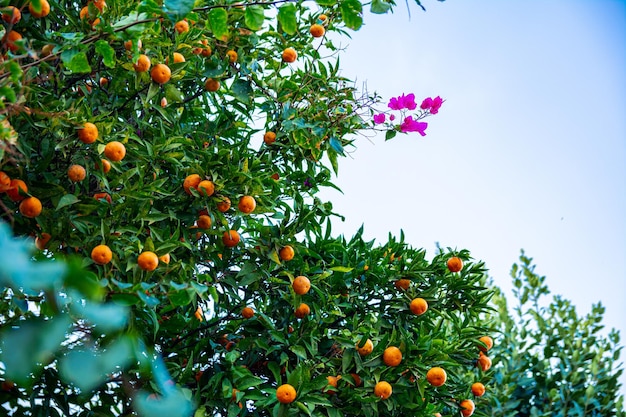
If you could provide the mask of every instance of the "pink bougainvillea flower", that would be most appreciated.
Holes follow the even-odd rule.
[[[403,94],[397,97],[392,97],[389,102],[388,107],[393,110],[404,110],[402,109],[414,110],[417,106],[415,99],[415,94],[411,93],[407,95]]]
[[[443,100],[439,95],[432,100],[432,104],[430,108],[430,113],[432,114],[436,114],[439,112],[438,111],[443,103]]]
[[[395,115],[391,114],[389,117],[390,121],[394,121],[395,119]]]
[[[405,133],[410,132],[418,132],[422,136],[426,135],[425,131],[428,125],[426,122],[420,122],[416,120],[413,120],[412,116],[407,116],[403,122],[400,126],[400,130]]]
[[[373,116],[374,123],[377,124],[381,124],[385,122],[385,119],[386,117],[384,113],[380,113]]]
[[[433,99],[430,97],[426,97],[422,102],[420,106],[421,109],[426,110],[430,109],[433,103]]]

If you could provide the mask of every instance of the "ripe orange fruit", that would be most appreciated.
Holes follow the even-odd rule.
[[[124,145],[120,142],[116,141],[108,142],[105,147],[104,152],[105,156],[110,160],[116,162],[120,161],[124,158],[126,154],[126,150]]]
[[[422,298],[416,298],[411,301],[410,305],[410,309],[413,314],[418,315],[418,316],[423,314],[427,311],[428,307],[428,305],[427,301]]]
[[[249,214],[255,210],[256,206],[256,202],[254,198],[254,197],[247,195],[241,197],[238,204],[238,208],[241,212],[245,214]]]
[[[317,38],[322,37],[325,33],[325,29],[322,25],[318,24],[313,24],[310,28],[310,33],[313,37]]]
[[[318,16],[318,20],[322,21],[322,22],[327,20],[327,15],[323,14],[321,14]]]
[[[284,62],[291,63],[295,62],[297,58],[297,53],[295,49],[290,47],[285,49],[284,49],[282,53],[282,59]]]
[[[14,25],[20,21],[21,19],[21,13],[20,9],[19,9],[14,6],[7,6],[2,14],[2,18],[5,22],[9,24]]]
[[[255,313],[253,309],[250,307],[244,307],[241,313],[244,318],[249,319],[253,317]]]
[[[190,195],[191,195],[191,193],[190,189],[192,188],[197,189],[198,186],[202,180],[199,174],[191,174],[186,177],[183,183],[183,187],[186,193]]]
[[[131,51],[132,49],[133,44],[133,40],[128,40],[124,42],[124,46],[127,51]],[[142,46],[142,42],[139,38],[137,41],[137,49],[140,50],[141,50]]]
[[[383,355],[383,362],[388,366],[393,367],[397,366],[401,363],[402,359],[402,354],[399,348],[394,346],[390,346],[384,350]]]
[[[99,201],[102,199],[106,200],[110,205],[112,202],[111,196],[107,193],[95,193],[93,198]]]
[[[373,349],[373,343],[371,339],[367,339],[363,346],[359,347],[359,343],[357,343],[356,348],[358,353],[363,357],[368,355],[372,353]]]
[[[483,336],[479,338],[479,341],[483,343],[485,346],[480,345],[479,348],[482,352],[486,352],[492,348],[493,346],[493,339],[489,336]]]
[[[480,352],[479,358],[477,361],[477,366],[484,372],[488,371],[491,367],[492,366],[492,362],[490,358],[482,352]]]
[[[215,187],[213,182],[209,180],[203,180],[198,184],[197,189],[200,194],[201,195],[205,196],[209,196],[213,195],[215,191]]]
[[[178,52],[174,52],[173,55],[173,62],[176,63],[181,63],[186,61],[185,57],[180,53]]]
[[[205,88],[207,91],[214,92],[220,89],[220,83],[219,81],[212,78],[210,78],[206,80],[205,84]]]
[[[176,23],[174,26],[175,30],[180,34],[185,33],[189,31],[189,24],[186,20],[182,20],[177,22]]]
[[[150,251],[144,251],[138,256],[137,263],[140,268],[145,271],[154,271],[157,267],[159,263],[158,256],[154,252]]]
[[[376,384],[374,388],[374,392],[375,396],[384,400],[390,397],[392,393],[392,387],[388,382],[384,381],[381,381]]]
[[[216,206],[217,206],[217,210],[223,213],[227,212],[230,208],[231,206],[231,202],[229,198],[225,196],[217,197],[220,199],[219,200]]]
[[[106,245],[102,244],[93,248],[91,254],[91,258],[95,263],[100,265],[104,265],[108,263],[112,260],[112,250]]]
[[[461,412],[462,416],[467,417],[472,416],[475,410],[475,405],[473,401],[469,399],[465,399],[460,402]]]
[[[238,57],[238,56],[237,52],[233,50],[230,50],[226,52],[226,56],[228,57],[230,63],[234,63],[237,61]]]
[[[144,54],[141,54],[138,59],[133,65],[134,68],[136,72],[144,72],[148,71],[151,65],[151,64],[150,60],[148,56]]]
[[[74,164],[75,165],[71,165],[68,169],[68,177],[71,181],[75,182],[79,182],[84,180],[86,177],[86,172],[85,168],[80,165]]]
[[[206,215],[200,215],[197,221],[197,226],[202,229],[209,229],[211,226],[212,222],[210,216]]]
[[[169,253],[168,253],[159,257],[159,260],[164,263],[167,264],[169,264],[171,260],[171,257]]]
[[[20,46],[14,42],[21,40],[22,36],[19,32],[12,30],[7,34],[6,34],[4,39],[9,50],[13,52],[19,51],[20,47]]]
[[[27,193],[28,188],[25,182],[19,179],[12,179],[10,183],[9,187],[6,191],[6,193],[12,201],[16,202],[21,201],[26,197],[20,193]]]
[[[35,243],[36,247],[40,250],[44,250],[51,239],[51,235],[48,233],[43,232],[40,236],[36,236]]]
[[[4,172],[0,170],[0,193],[5,192],[7,191],[10,186],[11,182],[11,178]]]
[[[105,0],[93,0],[93,3],[96,8],[101,12],[103,12],[106,7],[106,3]]]
[[[471,388],[472,394],[478,397],[482,397],[485,394],[486,390],[485,386],[480,382],[476,382],[472,384]]]
[[[450,272],[454,272],[453,273],[461,271],[463,266],[463,263],[461,259],[457,257],[450,257],[447,262],[447,266]]]
[[[359,375],[355,373],[351,373],[350,375],[351,375],[354,381],[354,385],[357,387],[361,386],[362,384],[362,380]]]
[[[36,18],[40,18],[45,17],[49,14],[50,10],[50,5],[48,1],[46,0],[40,0],[41,9],[38,13],[30,2],[28,8],[31,15]]]
[[[331,387],[337,388],[339,379],[341,379],[341,375],[335,376],[333,376],[329,375],[328,377],[327,375],[328,386],[333,386]],[[327,389],[326,392],[328,394],[336,394],[337,390]]]
[[[283,384],[277,388],[276,393],[276,397],[278,401],[282,404],[287,404],[291,403],[295,400],[297,393],[295,389],[292,385],[288,384]]]
[[[428,371],[426,376],[427,380],[432,386],[439,387],[445,384],[447,379],[447,375],[444,369],[440,367],[433,367]]]
[[[202,322],[203,320],[203,314],[202,310],[200,306],[199,305],[194,313],[194,317],[199,321]]]
[[[311,286],[310,281],[307,277],[303,276],[299,276],[294,279],[292,286],[295,293],[299,295],[303,295],[307,293],[310,289]]]
[[[78,129],[78,134],[79,140],[86,144],[90,144],[95,142],[98,137],[98,130],[95,124],[89,122],[85,122],[82,128]]]
[[[394,286],[399,290],[406,290],[410,287],[411,281],[403,278],[404,279],[399,279],[395,281]]]
[[[230,230],[223,233],[222,240],[223,244],[227,247],[233,247],[237,245],[240,241],[240,237],[237,231],[235,230]]]
[[[21,201],[19,208],[20,213],[26,217],[31,218],[37,217],[41,214],[42,210],[42,203],[38,198],[30,196],[32,197],[28,197]]]
[[[297,318],[301,319],[310,314],[310,307],[305,303],[301,303],[296,309],[294,314]]]
[[[285,261],[289,261],[293,259],[295,255],[295,252],[292,246],[288,245],[286,245],[279,250],[279,256],[281,260]]]
[[[269,177],[272,179],[276,181],[280,179],[280,177],[278,173],[274,173]]]
[[[274,143],[276,140],[276,133],[270,131],[265,133],[263,138],[264,142],[266,145],[270,145]]]
[[[101,160],[101,164],[96,163],[95,166],[97,170],[102,170],[105,174],[109,172],[111,168],[111,164],[108,160],[102,159]]]
[[[171,78],[171,70],[167,65],[163,64],[157,64],[152,68],[151,73],[151,77],[153,81],[161,85],[167,83]]]

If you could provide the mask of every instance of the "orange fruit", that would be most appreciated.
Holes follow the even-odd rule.
[[[177,22],[176,22],[174,26],[175,30],[180,34],[185,33],[189,31],[189,24],[186,20],[182,20]]]
[[[276,393],[276,397],[278,401],[282,404],[287,404],[291,403],[295,400],[297,393],[295,389],[292,385],[288,384],[283,384],[277,388]]]
[[[237,231],[235,230],[230,230],[223,233],[222,240],[223,244],[227,247],[233,247],[237,245],[240,241],[240,237]]]
[[[173,55],[173,62],[176,63],[181,63],[186,61],[185,57],[180,53],[176,52],[174,52]]]
[[[447,377],[446,371],[440,367],[433,367],[427,372],[426,376],[427,380],[432,386],[439,387],[445,384]]]
[[[141,54],[137,60],[133,65],[134,68],[136,72],[144,72],[148,71],[151,65],[151,64],[150,60],[148,56],[144,54]]]
[[[140,268],[145,271],[154,271],[157,267],[159,263],[158,256],[154,252],[150,251],[144,251],[138,256],[137,263]]]
[[[476,382],[472,384],[471,389],[472,393],[477,397],[481,397],[485,394],[486,390],[485,385],[479,382]]]
[[[105,87],[109,82],[108,78],[104,77],[101,77],[99,81],[99,82],[100,87]]]
[[[492,362],[490,358],[482,352],[480,352],[479,358],[477,361],[477,365],[481,370],[485,372],[489,370],[492,366]]]
[[[316,38],[322,37],[325,33],[325,29],[322,25],[318,24],[315,24],[311,25],[310,30],[309,30],[311,35]]]
[[[335,376],[328,375],[327,378],[328,386],[333,386],[331,387],[337,388],[339,379],[341,379],[341,375]],[[336,394],[337,390],[327,389],[326,392],[328,394]]]
[[[205,84],[205,88],[207,91],[214,92],[220,89],[220,83],[219,81],[212,78],[210,78],[206,80]]]
[[[6,192],[10,186],[11,182],[11,178],[4,172],[0,170],[0,193],[2,192]]]
[[[479,338],[479,341],[483,343],[485,346],[480,345],[479,348],[482,352],[486,352],[492,348],[493,346],[493,339],[489,336],[483,336]]]
[[[36,247],[40,250],[44,250],[51,239],[51,235],[45,232],[40,235],[36,237],[35,242]]]
[[[366,356],[372,353],[373,349],[373,343],[371,339],[367,339],[363,346],[359,347],[359,343],[357,343],[356,348],[358,353],[362,356]]]
[[[278,173],[275,173],[271,175],[270,178],[271,178],[276,181],[280,179],[280,177]]]
[[[375,396],[384,400],[390,397],[392,393],[392,387],[388,382],[384,381],[381,381],[376,384],[374,388],[374,392]]]
[[[151,73],[151,77],[153,81],[161,85],[167,83],[171,78],[171,70],[167,65],[163,64],[157,64],[152,68]]]
[[[212,222],[210,216],[206,215],[200,215],[197,221],[197,226],[202,229],[209,229],[211,226]]]
[[[318,20],[322,21],[322,22],[327,20],[327,15],[323,14],[321,14],[318,16]]]
[[[473,401],[469,399],[465,399],[460,402],[461,412],[462,416],[467,417],[472,416],[475,410],[475,405]]]
[[[285,49],[284,49],[282,53],[282,59],[284,62],[291,63],[295,62],[297,58],[297,53],[295,49],[290,47]]]
[[[124,158],[126,154],[126,150],[124,145],[120,142],[116,141],[108,142],[105,147],[104,152],[105,156],[110,160],[116,162],[120,161]]]
[[[199,305],[194,313],[194,317],[199,321],[202,322],[203,320],[203,314],[202,310],[200,306]]]
[[[218,197],[219,199],[218,203],[216,204],[217,208],[217,210],[223,213],[227,212],[230,208],[231,206],[231,202],[229,198],[224,196],[220,196],[222,197]]]
[[[85,168],[80,165],[74,164],[75,165],[71,165],[68,169],[68,177],[71,181],[75,182],[79,182],[84,180],[86,177],[86,172]]]
[[[50,3],[48,3],[48,0],[41,0],[40,2],[41,6],[41,10],[40,11],[36,11],[31,2],[28,5],[28,12],[29,10],[31,16],[38,18],[45,17],[50,13]]]
[[[107,160],[105,159],[101,159],[101,164],[96,163],[95,165],[96,169],[101,170],[105,173],[105,174],[109,172],[111,168],[111,163]]]
[[[237,52],[233,50],[230,50],[226,52],[226,56],[228,57],[230,63],[234,63],[237,61],[238,57],[238,56]]]
[[[213,182],[209,180],[203,180],[198,184],[197,189],[200,194],[201,195],[205,196],[209,196],[213,195],[215,191],[215,187]]]
[[[41,214],[42,210],[42,203],[38,198],[30,196],[32,197],[28,197],[21,201],[19,208],[20,213],[26,217],[31,218],[37,217]]]
[[[238,208],[241,212],[245,214],[249,214],[255,210],[256,206],[256,202],[254,198],[254,197],[247,195],[241,197],[238,204]]]
[[[124,42],[124,46],[126,50],[131,51],[132,49],[133,44],[133,40],[128,40]],[[139,38],[136,43],[137,43],[137,49],[140,50],[141,50],[142,46],[142,42]]]
[[[19,51],[20,47],[20,46],[14,42],[21,40],[22,36],[19,32],[12,30],[7,34],[6,34],[4,39],[9,50],[13,52]]]
[[[463,266],[463,263],[461,259],[457,257],[450,257],[447,262],[447,266],[450,272],[454,272],[453,273],[461,271]]]
[[[190,195],[191,195],[191,193],[190,189],[192,188],[197,189],[198,186],[202,180],[199,174],[191,174],[186,177],[183,183],[183,187],[186,193]]]
[[[427,311],[428,307],[428,305],[427,301],[422,298],[416,298],[411,301],[410,305],[410,309],[413,314],[418,315],[418,316],[423,314]]]
[[[166,97],[162,97],[160,102],[160,106],[163,108],[167,107],[168,101],[167,103],[167,99]]]
[[[253,317],[255,313],[253,309],[250,307],[244,307],[241,313],[244,318],[249,319]]]
[[[17,23],[21,20],[21,13],[20,9],[19,9],[14,6],[7,6],[4,12],[2,12],[2,19],[7,23],[11,25],[15,25]]]
[[[305,303],[301,303],[296,309],[294,314],[297,318],[301,319],[310,314],[310,307]]]
[[[403,278],[404,279],[399,279],[395,281],[394,286],[399,290],[407,290],[409,287],[411,283],[411,281]]]
[[[103,12],[106,7],[106,3],[105,0],[94,0],[93,3],[96,8],[101,12]]]
[[[351,373],[350,375],[351,375],[354,381],[354,385],[357,387],[361,386],[362,384],[362,380],[359,375],[355,373]]]
[[[99,201],[102,199],[106,200],[110,205],[112,202],[111,196],[107,193],[95,193],[93,198]]]
[[[264,142],[266,145],[270,145],[274,143],[276,140],[276,133],[270,131],[265,133],[263,138]]]
[[[98,137],[98,130],[95,124],[89,122],[85,122],[82,128],[78,129],[78,134],[79,140],[86,144],[90,144],[95,142]]]
[[[171,259],[171,257],[169,253],[168,253],[159,257],[159,260],[164,263],[167,264],[169,264]]]
[[[102,244],[93,248],[91,254],[91,258],[95,263],[100,265],[104,265],[108,263],[112,260],[112,250],[106,245]]]
[[[288,245],[286,245],[279,250],[279,256],[281,260],[285,261],[289,261],[293,259],[295,255],[295,252],[292,246]]]
[[[388,366],[393,367],[397,366],[401,363],[402,359],[402,354],[399,348],[394,346],[390,346],[384,350],[383,355],[383,362]]]
[[[295,293],[299,295],[303,295],[307,293],[310,289],[311,286],[310,281],[307,277],[303,276],[299,276],[294,279],[292,286]]]
[[[20,193],[27,193],[28,188],[25,182],[19,179],[12,179],[10,183],[9,187],[6,191],[6,193],[12,201],[16,202],[21,201],[26,197]]]

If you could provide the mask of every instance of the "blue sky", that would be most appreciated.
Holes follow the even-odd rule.
[[[611,0],[492,1],[485,0],[440,2],[425,0],[426,14],[411,4],[411,20],[402,1],[392,16],[365,15],[365,26],[343,45],[348,48],[341,58],[345,74],[379,93],[384,99],[411,91],[420,98],[439,95],[447,100],[438,115],[428,118],[427,136],[403,135],[385,143],[383,137],[360,138],[352,158],[343,161],[337,183],[345,194],[328,191],[323,194],[347,220],[335,223],[335,232],[351,235],[364,223],[366,237],[385,241],[388,233],[404,231],[409,244],[434,252],[436,241],[444,247],[469,248],[475,258],[484,260],[498,286],[510,290],[509,270],[522,248],[535,260],[537,272],[546,276],[551,291],[573,301],[580,313],[586,314],[598,300],[606,307],[605,325],[619,329],[625,345],[626,338],[626,2]]]

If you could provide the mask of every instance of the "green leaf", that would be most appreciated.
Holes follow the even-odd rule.
[[[330,146],[339,154],[343,156],[344,154],[344,150],[341,143],[337,138],[333,137],[331,137],[329,141]]]
[[[284,32],[290,35],[296,34],[297,29],[296,8],[294,4],[289,3],[284,5],[279,8],[278,15],[278,20]]]
[[[171,16],[175,20],[179,20],[185,17],[193,8],[195,0],[165,0],[163,5],[165,12]]]
[[[208,19],[210,27],[214,35],[217,39],[222,41],[227,40],[229,35],[228,24],[228,14],[226,10],[222,8],[215,8],[210,11],[208,15]]]
[[[341,9],[344,22],[349,29],[357,30],[361,27],[363,22],[362,15],[362,3],[358,0],[344,0],[341,4]]]
[[[186,305],[190,303],[191,299],[187,291],[183,290],[184,291],[180,291],[174,292],[169,294],[168,297],[173,306],[177,307]]]
[[[337,2],[337,0],[316,0],[316,3],[321,6],[323,7],[327,7],[334,6]]]
[[[32,6],[33,10],[37,13],[40,13],[42,10],[42,4],[41,0],[32,0],[28,3]]]
[[[370,7],[370,11],[375,14],[384,14],[388,12],[391,8],[391,4],[384,0],[373,0]]]
[[[249,103],[253,94],[253,90],[251,84],[247,81],[242,79],[238,79],[233,82],[231,88],[232,92],[235,97],[240,101],[244,103]]]
[[[125,327],[128,321],[128,310],[126,307],[112,303],[107,303],[103,304],[91,302],[81,303],[75,303],[75,308],[79,314],[83,316],[89,322],[96,326],[96,328],[105,333],[119,330]]]
[[[395,130],[388,130],[385,134],[385,140],[389,140],[395,137],[397,133],[397,131]]]
[[[334,267],[331,267],[330,269],[337,272],[349,272],[353,270],[355,268],[350,267],[338,266]]]
[[[165,96],[169,102],[183,102],[184,98],[184,97],[183,93],[172,84],[166,84],[165,87]]]
[[[71,194],[67,194],[60,198],[55,210],[58,211],[66,207],[76,203],[80,201],[75,195]]]
[[[112,68],[115,66],[115,50],[111,47],[109,43],[104,40],[98,40],[95,44],[95,48],[96,52],[102,56],[103,62],[107,67]]]
[[[265,16],[263,7],[254,5],[246,7],[245,14],[245,23],[248,28],[254,31],[260,30],[264,22]]]
[[[61,59],[69,71],[76,73],[90,73],[92,70],[89,64],[86,53],[82,51],[78,51],[75,49],[70,49],[72,50],[64,51],[61,55]]]

